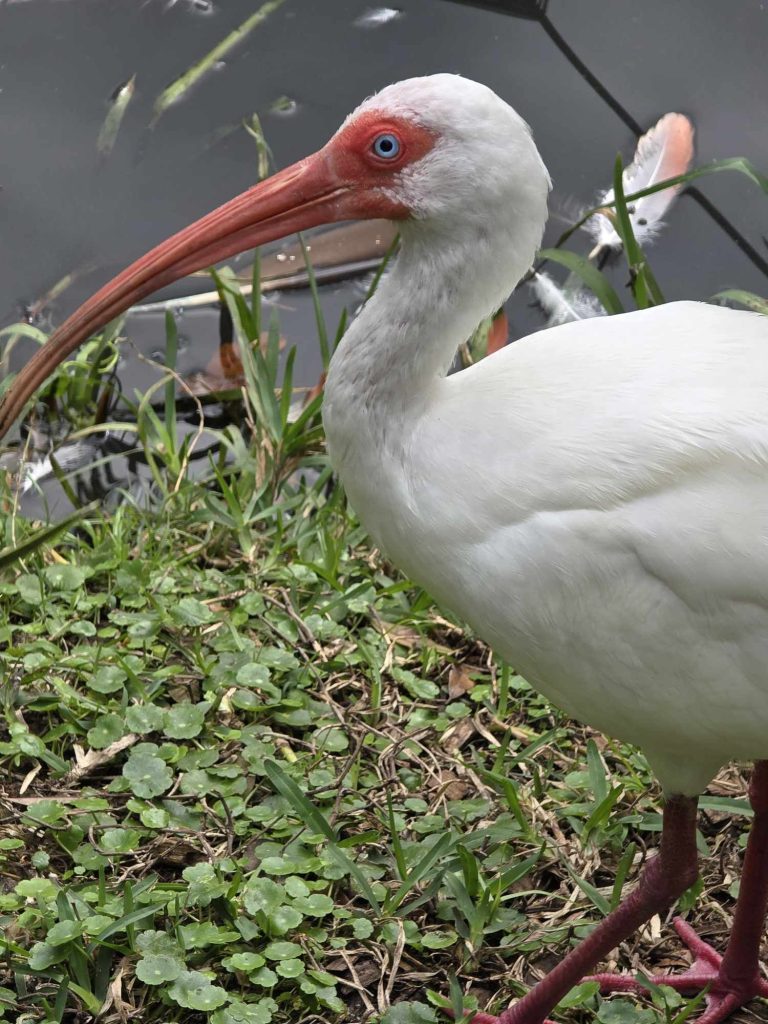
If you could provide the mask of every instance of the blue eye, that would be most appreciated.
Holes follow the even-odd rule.
[[[384,133],[377,136],[373,142],[372,149],[375,155],[380,158],[388,160],[394,159],[399,155],[401,147],[400,140],[393,133]]]

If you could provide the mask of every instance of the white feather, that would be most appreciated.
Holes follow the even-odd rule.
[[[65,444],[58,448],[54,454],[58,467],[65,472],[70,472],[85,467],[98,453],[102,443],[100,439],[85,439],[73,443]],[[27,493],[36,483],[53,475],[54,471],[52,460],[50,454],[41,458],[22,463],[19,474],[22,493]]]
[[[622,179],[625,196],[667,179],[684,173],[689,169],[693,154],[693,125],[687,117],[678,113],[668,113],[640,138],[632,164],[624,169]],[[635,236],[640,244],[646,244],[654,238],[663,226],[663,218],[680,189],[679,184],[642,198],[629,205],[630,218]],[[600,247],[619,248],[622,243],[608,217],[597,214],[583,225]],[[615,191],[611,188],[599,195],[597,202],[601,204],[613,202]]]
[[[386,7],[381,7],[373,9],[369,9],[362,14],[354,21],[354,26],[362,28],[375,28],[386,24],[401,17],[402,13],[399,9]]]
[[[574,286],[575,283],[571,274],[561,286],[546,272],[535,272],[529,284],[537,303],[547,316],[547,328],[561,324],[605,315],[605,311],[596,297],[587,291]]]

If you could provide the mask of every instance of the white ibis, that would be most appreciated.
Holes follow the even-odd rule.
[[[488,88],[452,75],[438,75],[394,84],[362,104],[322,150],[235,198],[142,257],[81,307],[22,371],[0,407],[0,435],[59,360],[104,323],[162,285],[237,252],[324,222],[381,216],[399,221],[403,244],[394,266],[337,347],[328,379],[324,415],[330,453],[352,503],[372,535],[403,570],[465,619],[532,683],[574,717],[644,750],[663,787],[665,802],[660,853],[649,862],[630,896],[523,998],[497,1018],[479,1013],[475,1024],[539,1024],[571,987],[654,913],[664,913],[697,876],[695,833],[697,797],[722,765],[734,758],[758,761],[749,789],[754,815],[730,940],[722,958],[682,923],[677,929],[696,957],[689,972],[654,979],[689,992],[709,986],[702,1024],[716,1024],[754,996],[768,996],[757,959],[768,897],[768,320],[758,315],[684,301],[630,314],[570,323],[538,333],[453,376],[445,375],[457,345],[503,301],[533,261],[545,221],[549,177],[523,120]],[[597,975],[604,989],[633,990],[634,981]]]

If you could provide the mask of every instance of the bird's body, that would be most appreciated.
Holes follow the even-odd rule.
[[[380,359],[387,344],[363,312],[338,352],[327,387],[327,425],[330,447],[353,505],[379,544],[399,567],[462,617],[530,682],[572,715],[609,734],[642,747],[668,793],[699,794],[719,767],[729,760],[768,758],[768,318],[694,303],[674,303],[644,312],[567,324],[528,337],[457,375],[414,379],[413,364],[401,384],[398,415],[391,416],[393,373],[383,377],[383,393],[345,381],[345,352],[374,344]],[[398,294],[406,309],[414,296]]]
[[[359,107],[322,150],[250,189],[150,251],[87,301],[33,358],[0,402],[0,437],[37,386],[83,340],[133,303],[181,276],[297,230],[333,221],[385,217],[401,223],[402,247],[393,268],[346,334],[333,359],[327,382],[324,415],[331,457],[363,522],[397,565],[467,621],[538,688],[581,720],[645,749],[667,795],[659,856],[648,863],[634,891],[528,993],[498,1018],[479,1013],[474,1024],[537,1024],[607,954],[654,914],[663,914],[696,878],[696,796],[722,763],[736,757],[758,760],[749,791],[754,815],[728,947],[723,958],[681,925],[678,930],[697,956],[689,973],[653,977],[684,991],[707,989],[707,1009],[698,1024],[718,1024],[757,994],[768,998],[758,961],[768,890],[768,317],[690,303],[565,324],[539,333],[454,376],[445,376],[455,349],[504,299],[531,265],[544,228],[549,178],[525,123],[508,105],[484,86],[446,74],[391,85]],[[603,989],[635,990],[632,979],[598,976]]]

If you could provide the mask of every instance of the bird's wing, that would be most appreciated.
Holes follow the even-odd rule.
[[[632,548],[645,566],[688,601],[722,599],[760,603],[768,609],[768,318],[695,303],[676,303],[643,313],[567,324],[528,338],[448,381],[443,426],[465,436],[452,447],[461,465],[451,471],[462,482],[480,529],[501,528],[543,513],[594,511],[616,539]],[[466,523],[465,509],[452,509]]]

